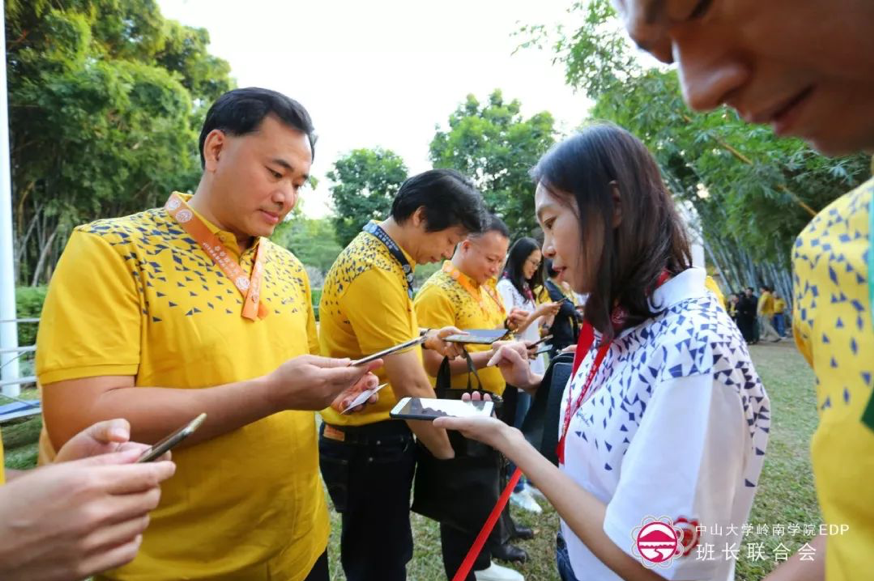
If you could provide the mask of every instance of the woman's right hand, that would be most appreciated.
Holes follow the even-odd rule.
[[[538,306],[537,311],[539,316],[544,317],[552,317],[556,315],[559,311],[561,307],[561,302],[550,302],[548,303],[544,303]]]
[[[433,422],[435,427],[459,431],[464,437],[482,442],[505,454],[511,437],[509,432],[515,429],[492,415],[491,417],[480,416],[464,418],[458,417],[438,417]],[[479,401],[483,399],[491,402],[491,397],[486,395],[484,399],[480,393],[474,393],[473,395],[463,394],[462,401]]]
[[[539,385],[541,377],[532,373],[528,357],[528,349],[525,343],[521,341],[503,342],[494,349],[494,353],[486,366],[496,365],[500,370],[506,382],[516,387],[527,390],[534,389]]]

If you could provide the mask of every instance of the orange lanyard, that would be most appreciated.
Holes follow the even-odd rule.
[[[470,283],[467,277],[461,273],[451,262],[447,261],[443,265],[442,270],[452,278],[463,288],[477,301],[484,313],[489,314],[482,298],[481,292],[477,292]],[[497,296],[496,292],[485,284],[479,286],[480,291],[485,291],[488,296],[494,301],[500,310],[502,315],[507,314],[501,299]]]
[[[165,209],[198,244],[204,251],[224,272],[244,298],[242,316],[252,321],[265,318],[270,312],[260,300],[260,294],[266,257],[264,253],[265,244],[259,241],[251,274],[248,277],[221,241],[178,194],[173,193],[165,205]]]

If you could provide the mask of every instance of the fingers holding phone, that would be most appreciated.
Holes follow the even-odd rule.
[[[349,359],[336,359],[310,355],[303,355],[287,361],[265,378],[272,401],[272,405],[277,409],[302,410],[318,411],[330,406],[344,391],[354,386],[372,371],[382,366],[382,359],[376,358],[354,366]]]
[[[514,331],[517,329],[527,320],[530,313],[521,308],[515,307],[509,313],[506,320],[506,326],[510,331]]]
[[[130,562],[138,551],[144,531],[148,524],[148,513],[157,506],[160,498],[160,483],[173,475],[176,466],[171,462],[136,464],[137,450],[130,450],[99,455],[79,460],[51,464],[26,473],[0,488],[0,554],[0,577],[30,579],[83,578]],[[16,530],[10,525],[16,522],[23,525]]]
[[[425,336],[424,347],[436,351],[445,357],[452,359],[459,357],[463,354],[464,348],[462,344],[446,341],[449,336],[465,334],[458,328],[450,326],[436,330],[429,331]]]
[[[378,384],[378,378],[372,374],[368,374],[355,385],[342,393],[332,402],[331,407],[342,414],[346,414],[360,412],[368,406],[377,403],[379,399],[378,392],[388,385],[388,383]]]

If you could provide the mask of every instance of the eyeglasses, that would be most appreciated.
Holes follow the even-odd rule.
[[[532,265],[535,269],[540,267],[542,261],[531,258],[527,258],[529,259],[526,259],[526,263],[528,263]]]

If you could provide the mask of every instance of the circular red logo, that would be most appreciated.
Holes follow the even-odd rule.
[[[682,548],[682,556],[688,556],[694,548],[699,544],[699,533],[698,528],[699,524],[697,520],[691,520],[684,517],[679,517],[674,522],[675,528],[679,530],[681,534],[679,542]]]
[[[669,560],[678,552],[679,540],[677,533],[672,526],[663,522],[655,521],[642,526],[637,535],[636,544],[641,557],[653,563],[661,563]]]

